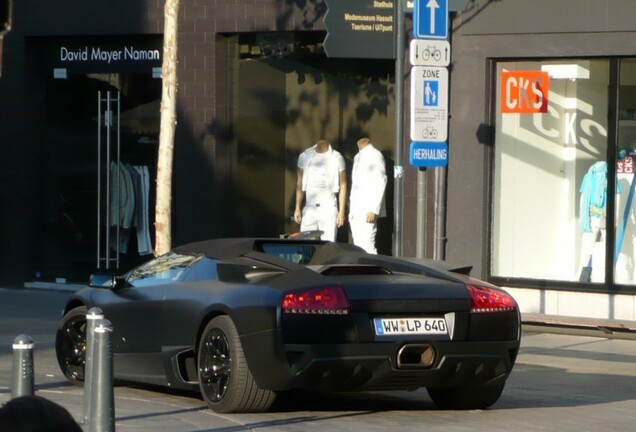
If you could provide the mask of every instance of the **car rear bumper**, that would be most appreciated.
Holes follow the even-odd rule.
[[[284,366],[271,367],[267,374],[259,373],[260,368],[256,368],[254,375],[261,387],[276,390],[305,389],[337,391],[370,390],[405,390],[423,387],[444,387],[464,384],[485,385],[498,383],[506,379],[513,367],[519,347],[519,341],[502,342],[412,341],[413,342],[361,343],[324,345],[314,345],[292,344],[285,345],[286,361]],[[431,348],[434,354],[429,367],[410,362],[405,363],[398,360],[400,349],[408,344]]]

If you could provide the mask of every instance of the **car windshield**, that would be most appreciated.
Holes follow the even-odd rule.
[[[266,243],[262,245],[263,251],[268,254],[280,257],[280,258],[299,264],[307,264],[311,259],[316,251],[316,245],[300,244],[290,244]]]

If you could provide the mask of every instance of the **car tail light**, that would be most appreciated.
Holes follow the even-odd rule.
[[[327,287],[315,288],[286,294],[283,300],[282,305],[283,313],[292,314],[336,315],[346,315],[350,313],[350,303],[342,287],[338,286],[329,286]]]
[[[467,285],[471,301],[471,312],[476,313],[501,312],[513,311],[517,308],[517,304],[513,297],[506,292],[502,290],[487,287],[472,285]]]

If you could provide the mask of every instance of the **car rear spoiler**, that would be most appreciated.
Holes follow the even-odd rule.
[[[464,275],[469,276],[472,271],[473,267],[472,265],[459,265],[455,263],[451,263],[446,261],[430,259],[413,258],[409,258],[403,257],[404,260],[414,263],[419,264],[436,269],[445,271]]]

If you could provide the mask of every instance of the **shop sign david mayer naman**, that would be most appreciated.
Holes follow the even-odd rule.
[[[49,53],[53,55],[51,67],[58,69],[62,68],[68,70],[69,73],[108,72],[150,72],[154,68],[162,67],[162,41],[154,39],[128,40],[119,39],[115,41],[111,40],[83,41],[73,40],[57,42],[53,47],[49,47]]]

